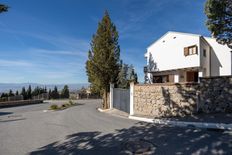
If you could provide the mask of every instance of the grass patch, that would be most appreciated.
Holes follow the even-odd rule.
[[[59,109],[58,105],[54,104],[50,106],[50,109],[53,110],[58,110]]]
[[[57,104],[54,104],[50,106],[50,110],[64,110],[65,109],[76,105],[76,103],[75,103],[71,100],[67,101],[69,102],[62,104],[61,106],[55,105]]]

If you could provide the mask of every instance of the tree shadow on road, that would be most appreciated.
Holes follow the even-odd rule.
[[[0,116],[13,114],[13,112],[0,112]]]
[[[220,131],[209,131],[201,129],[187,128],[176,128],[165,126],[156,126],[153,124],[139,122],[130,128],[117,130],[113,133],[103,134],[97,131],[93,132],[81,132],[66,136],[66,139],[63,141],[57,141],[42,147],[30,153],[30,155],[44,155],[49,154],[65,155],[69,154],[76,155],[76,154],[84,155],[111,154],[109,155],[118,154],[136,154],[126,145],[128,141],[139,139],[142,139],[152,144],[156,151],[151,154],[232,154],[232,137],[230,132]]]

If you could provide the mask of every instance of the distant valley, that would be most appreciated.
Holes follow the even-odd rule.
[[[41,87],[45,87],[46,85],[47,90],[51,89],[55,89],[54,88],[56,85],[59,91],[60,90],[64,87],[65,84],[46,84],[30,83],[0,83],[0,92],[7,92],[11,89],[14,93],[16,90],[21,91],[22,87],[25,87],[27,89],[30,84],[32,88],[33,89],[38,86]],[[87,87],[90,85],[87,83],[80,83],[76,84],[67,84],[69,88],[70,91],[74,91],[82,88],[83,87]]]

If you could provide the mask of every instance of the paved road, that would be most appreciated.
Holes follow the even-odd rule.
[[[150,149],[145,151],[155,152],[153,154],[232,154],[232,132],[212,131],[202,130],[198,129],[170,127],[164,126],[156,126],[151,124],[135,121],[98,112],[96,109],[100,104],[100,100],[78,100],[79,105],[61,111],[49,112],[43,112],[43,110],[47,109],[52,103],[8,108],[0,109],[0,155],[19,155],[23,154],[40,155],[49,154],[71,155],[78,154],[82,155],[99,154],[131,154],[130,150],[138,144]],[[61,102],[52,101],[61,104]]]

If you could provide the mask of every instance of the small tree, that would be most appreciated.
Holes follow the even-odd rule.
[[[9,7],[7,5],[1,4],[0,5],[0,13],[5,12],[7,12]]]
[[[61,97],[64,98],[69,98],[69,89],[67,85],[65,85],[61,92]]]
[[[53,98],[52,97],[52,92],[50,88],[48,92],[49,99]]]
[[[55,86],[53,91],[51,93],[51,98],[54,99],[58,99],[59,97],[59,93],[57,87]]]
[[[26,87],[23,87],[21,92],[21,96],[22,95],[24,100],[28,99],[27,98],[27,94],[25,88]]]
[[[26,93],[27,93],[27,99],[32,99],[32,92],[31,85],[29,85],[29,86]]]
[[[117,86],[120,88],[129,88],[130,84],[130,82],[134,82],[137,83],[137,74],[135,72],[133,65],[124,64],[121,62],[120,72],[119,73],[118,77]]]
[[[10,88],[8,95],[10,97],[14,96],[14,94],[12,90]]]
[[[107,11],[106,11],[104,16],[101,21],[98,25],[97,33],[93,36],[91,45],[91,49],[89,52],[88,59],[86,63],[86,68],[88,79],[89,82],[93,85],[95,89],[100,91],[103,92],[103,108],[107,109],[109,106],[107,102],[108,95],[107,97],[107,95],[109,91],[109,85],[111,82],[114,83],[116,82],[119,70],[120,52],[120,48],[118,44],[118,33],[116,29],[116,26],[112,23],[109,15]]]
[[[17,97],[19,94],[18,89],[15,94]]]
[[[205,4],[205,13],[208,19],[207,18],[206,24],[208,28],[211,32],[212,36],[216,38],[217,42],[224,45],[225,44],[230,48],[232,49],[232,1],[230,0],[207,0]]]

